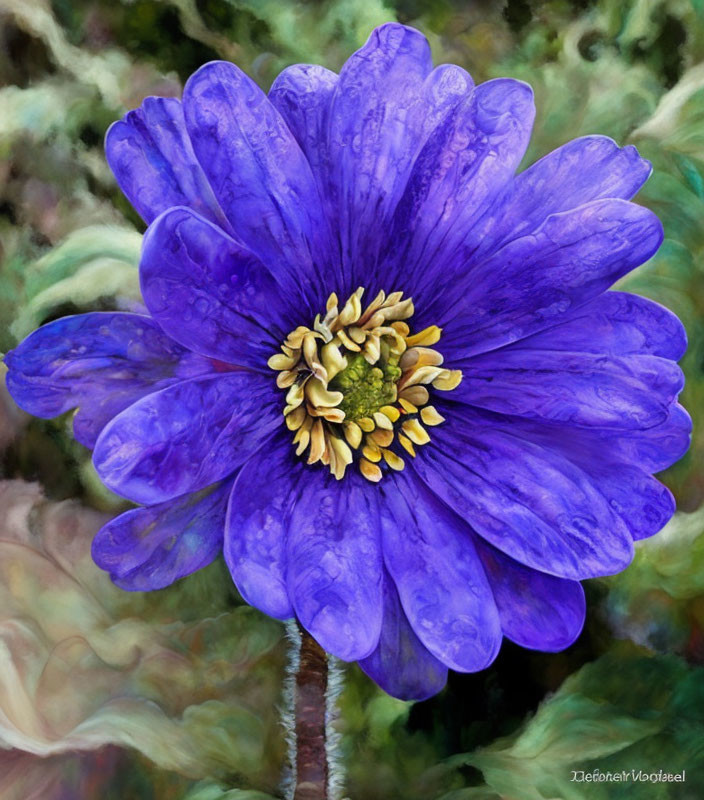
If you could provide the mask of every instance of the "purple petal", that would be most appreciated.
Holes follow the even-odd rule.
[[[398,245],[389,232],[394,211],[403,193],[417,155],[428,138],[447,118],[462,99],[472,92],[473,81],[466,71],[453,65],[443,65],[432,71],[428,46],[424,37],[416,31],[391,23],[376,30],[362,49],[351,57],[343,68],[332,99],[330,131],[326,156],[319,165],[329,214],[341,230],[342,257],[349,290],[364,284],[374,293],[393,284],[388,273],[383,283],[369,283],[383,248]]]
[[[322,184],[322,177],[328,169],[326,142],[331,102],[338,79],[337,74],[319,65],[297,64],[284,69],[273,82],[268,94],[270,102],[280,113],[308,161],[320,187]]]
[[[537,230],[548,216],[575,208],[591,201],[609,198],[631,199],[648,179],[652,169],[650,162],[640,157],[635,147],[631,145],[621,148],[610,138],[598,135],[589,135],[570,141],[537,161],[515,178],[482,234],[481,242],[471,234],[466,244],[475,246],[474,257],[490,253],[506,243]]]
[[[477,537],[477,550],[490,583],[498,610],[504,635],[514,642],[524,647],[549,652],[556,652],[565,648],[574,642],[581,632],[585,616],[585,603],[584,592],[579,582],[555,577],[529,568],[515,561]]]
[[[386,573],[383,588],[384,607],[381,634],[377,647],[369,656],[359,662],[360,668],[387,693],[399,699],[421,701],[438,693],[445,686],[448,669],[430,653],[415,634],[400,603],[397,591],[391,578]]]
[[[149,505],[201,489],[229,475],[266,441],[281,423],[281,410],[276,402],[270,382],[250,372],[241,371],[185,381],[145,397],[118,415],[104,428],[95,446],[93,462],[103,482],[115,492],[135,502]]]
[[[433,69],[425,80],[421,88],[423,100],[423,105],[417,110],[420,115],[421,133],[419,140],[419,146],[425,145],[427,141],[451,116],[471,95],[474,88],[474,83],[470,75],[463,68],[450,64],[442,64]]]
[[[576,580],[615,573],[627,566],[633,555],[632,538],[626,525],[585,472],[555,450],[520,438],[483,415],[472,413],[467,407],[464,412],[451,415],[446,423],[433,430],[432,443],[422,449],[412,463],[413,468],[428,486],[481,536],[500,550],[523,564],[557,576]]]
[[[214,368],[211,362],[186,350],[167,336],[151,318],[137,314],[96,312],[57,319],[39,328],[5,356],[8,389],[18,405],[34,416],[51,418],[78,406],[79,410],[74,419],[74,429],[77,440],[92,448],[100,432],[110,419],[140,398],[180,381],[211,372]]]
[[[308,467],[302,477],[297,497],[289,519],[287,543],[287,585],[298,619],[324,649],[345,661],[359,660],[369,655],[378,644],[382,623],[382,569],[379,538],[380,530],[377,487],[371,485],[355,472],[348,472],[340,484],[325,469]]]
[[[451,276],[454,303],[442,305],[439,299],[423,310],[424,316],[445,327],[443,338],[446,353],[449,347],[457,358],[489,351],[549,327],[560,321],[562,316],[604,292],[611,284],[654,254],[662,239],[662,226],[652,211],[622,200],[600,200],[548,218],[535,233],[510,243],[481,264],[472,267],[461,277]],[[438,298],[443,296],[439,285],[435,291]],[[425,319],[419,319],[418,324],[426,324]]]
[[[121,120],[114,123],[108,130],[105,143],[106,157],[122,191],[147,223],[171,206],[188,206],[210,220],[227,228],[227,223],[204,174],[196,159],[185,125],[181,103],[173,98],[147,97],[140,108],[130,112]]]
[[[598,463],[593,465],[591,470],[585,465],[584,470],[590,473],[601,494],[605,497],[627,526],[634,540],[647,538],[659,532],[674,515],[676,508],[675,500],[670,490],[663,484],[637,467],[620,464],[602,465],[600,469]]]
[[[527,147],[534,116],[533,94],[529,85],[512,79],[496,79],[477,86],[432,132],[415,162],[403,196],[397,207],[388,240],[391,244],[390,263],[396,264],[395,281],[411,282],[414,294],[430,290],[440,276],[449,271],[453,275],[453,255],[468,233],[491,207],[513,175]]]
[[[217,557],[222,546],[226,506],[232,481],[221,484],[156,505],[127,511],[103,526],[93,540],[92,555],[97,565],[110,573],[111,580],[120,588],[131,591],[149,591],[165,587],[207,565]]]
[[[338,81],[338,75],[319,65],[297,64],[283,70],[274,81],[268,94],[269,100],[280,113],[308,161],[312,171],[323,207],[335,230],[338,214],[331,206],[327,183],[331,166],[327,141],[332,98]],[[331,269],[328,275],[328,282],[336,288],[338,292],[343,292],[347,287],[338,257],[331,260]]]
[[[268,372],[267,359],[273,354],[288,331],[286,309],[269,272],[253,254],[209,222],[185,208],[173,208],[163,214],[150,226],[144,239],[140,270],[142,294],[149,311],[168,334],[193,350],[228,363]]]
[[[269,267],[282,288],[294,298],[313,298],[318,301],[324,287],[325,266],[330,256],[329,233],[310,166],[280,114],[257,85],[234,65],[226,62],[213,62],[202,67],[190,77],[185,87],[183,101],[186,123],[194,150],[237,237]]]
[[[296,502],[298,484],[308,476],[310,468],[294,456],[289,435],[278,437],[266,450],[256,453],[241,469],[235,482],[229,501],[224,550],[225,558],[236,586],[246,602],[273,617],[283,619],[294,617],[294,612],[286,584],[286,543],[289,517],[292,505]]]
[[[640,431],[613,432],[609,431],[596,431],[597,446],[607,447],[614,456],[614,460],[628,462],[638,465],[647,472],[660,472],[678,461],[686,452],[690,445],[692,421],[687,411],[680,404],[673,404],[670,408],[667,419],[660,425]],[[588,437],[590,432],[578,431],[578,435]]]
[[[393,23],[376,28],[365,45],[350,57],[343,67],[332,99],[329,127],[329,164],[328,198],[337,214],[343,262],[346,270],[354,270],[359,261],[379,247],[378,230],[389,217],[404,187],[418,147],[422,129],[422,115],[418,113],[423,104],[421,87],[432,68],[430,49],[426,39],[419,31]]]
[[[634,539],[646,538],[656,533],[669,521],[675,510],[674,499],[669,489],[647,473],[648,465],[639,461],[637,449],[634,456],[625,449],[623,434],[620,441],[602,431],[590,436],[590,432],[571,427],[551,426],[515,418],[506,418],[499,423],[507,431],[559,453],[581,468],[590,478],[594,486],[625,523]]]
[[[663,306],[644,297],[617,291],[607,291],[582,307],[565,314],[555,326],[521,340],[513,345],[513,349],[555,350],[608,355],[653,355],[677,361],[683,356],[687,346],[686,331],[677,316]]]
[[[613,464],[617,470],[626,465],[637,468],[646,473],[662,471],[680,459],[689,447],[692,425],[690,417],[682,407],[676,403],[669,407],[667,419],[661,424],[642,430],[621,430],[595,427],[581,428],[570,425],[486,412],[473,408],[470,413],[487,418],[490,424],[499,425],[521,437],[558,450],[571,460],[583,464]],[[438,401],[438,407],[448,410],[441,412],[449,419],[458,413],[465,414],[460,405],[456,405],[452,396],[458,393],[459,389]]]
[[[462,366],[463,380],[450,399],[500,413],[574,425],[621,429],[644,429],[663,423],[668,417],[671,405],[683,387],[683,374],[677,364],[667,359],[648,355],[611,356],[589,353],[525,349],[512,346],[470,359]]]
[[[388,236],[378,237],[378,230],[387,224],[402,192],[414,159],[422,144],[473,85],[470,75],[455,65],[443,65],[432,71],[427,43],[419,33],[391,23],[374,32],[365,46],[348,61],[340,76],[315,65],[296,65],[283,71],[272,85],[269,96],[284,118],[310,163],[328,216],[334,227],[342,227],[344,274],[334,273],[338,291],[351,291],[360,283],[369,284],[369,268]]]
[[[381,506],[384,562],[397,588],[402,605],[417,636],[433,655],[450,668],[461,671],[476,671],[487,667],[497,655],[501,641],[501,627],[492,594],[473,543],[471,529],[413,476],[404,472],[394,476],[393,485],[384,490],[384,501]]]

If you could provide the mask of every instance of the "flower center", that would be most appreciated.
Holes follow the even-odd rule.
[[[323,462],[339,480],[357,453],[361,475],[376,483],[383,477],[382,467],[402,471],[404,463],[399,447],[413,458],[416,447],[428,443],[431,439],[424,426],[439,425],[444,419],[430,403],[429,385],[444,392],[456,388],[462,378],[461,371],[442,368],[443,356],[430,347],[440,341],[441,329],[433,325],[411,336],[407,322],[414,312],[412,298],[403,299],[402,291],[386,295],[383,291],[363,310],[361,300],[364,289],[358,288],[339,311],[337,295],[333,293],[328,298],[325,317],[317,315],[312,327],[299,326],[288,335],[279,352],[268,360],[269,367],[279,372],[276,385],[287,390],[284,414],[286,425],[293,433],[297,456],[308,450],[308,464]]]

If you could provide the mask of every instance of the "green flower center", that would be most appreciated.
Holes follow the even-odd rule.
[[[329,389],[343,393],[343,398],[338,406],[345,414],[345,419],[351,421],[366,417],[371,417],[383,406],[393,403],[397,398],[397,383],[403,373],[398,364],[399,356],[389,356],[388,347],[382,339],[381,355],[376,365],[371,365],[362,354],[345,354],[349,365],[330,382]],[[388,351],[384,359],[384,350]]]

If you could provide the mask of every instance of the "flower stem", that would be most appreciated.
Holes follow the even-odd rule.
[[[300,649],[294,688],[294,706],[295,766],[295,785],[293,800],[331,800],[328,793],[329,773],[327,740],[328,658],[325,652],[305,630],[300,629]]]

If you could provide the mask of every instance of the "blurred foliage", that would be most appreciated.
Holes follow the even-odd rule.
[[[701,750],[704,737],[704,667],[690,667],[675,656],[651,656],[630,645],[616,648],[566,680],[558,692],[545,703],[519,733],[470,754],[453,757],[446,766],[469,764],[482,770],[486,785],[448,792],[440,800],[484,800],[506,798],[525,800],[547,800],[551,798],[603,800],[624,797],[648,800],[699,797],[704,783],[704,763]],[[592,773],[595,769],[601,772],[685,773],[687,779],[681,783],[632,780],[619,783],[573,781],[574,772]]]
[[[0,746],[46,757],[64,753],[96,751],[115,744],[134,748],[156,765],[194,779],[207,777],[274,787],[282,749],[276,707],[282,675],[282,651],[278,625],[238,602],[223,562],[218,562],[186,581],[157,593],[129,593],[118,590],[90,558],[90,540],[106,517],[74,502],[46,503],[36,484],[7,481],[0,488],[0,660],[4,669],[0,685]],[[0,777],[0,796],[14,798],[17,785],[4,786]]]
[[[635,145],[654,165],[654,174],[636,200],[658,212],[667,236],[657,256],[622,282],[624,287],[667,304],[685,321],[690,341],[683,401],[695,418],[691,452],[664,476],[683,511],[660,536],[639,544],[634,564],[621,575],[588,584],[589,615],[583,636],[563,654],[540,654],[506,644],[492,668],[476,675],[453,675],[441,696],[415,706],[386,696],[354,667],[348,669],[339,722],[350,797],[368,800],[541,800],[549,798],[697,798],[701,795],[704,746],[704,511],[704,428],[698,419],[704,403],[704,4],[701,0],[222,0],[0,0],[0,350],[5,350],[41,322],[87,309],[140,308],[136,268],[143,224],[119,192],[103,158],[102,141],[109,124],[150,94],[177,96],[188,74],[213,57],[236,61],[266,89],[282,68],[298,61],[318,62],[336,70],[376,24],[397,18],[426,32],[437,62],[459,62],[479,81],[502,75],[519,77],[534,86],[538,114],[525,165],[574,136],[598,132]],[[0,508],[0,746],[0,793],[3,799],[184,797],[188,800],[263,800],[278,793],[284,739],[276,720],[284,658],[279,625],[242,606],[220,561],[169,589],[148,595],[119,593],[89,561],[88,540],[105,515],[125,506],[99,484],[86,451],[70,436],[70,419],[30,420],[0,394],[0,447],[5,483]],[[685,784],[577,784],[570,781],[571,770],[688,770]],[[37,488],[21,481],[40,481],[48,501]]]
[[[627,638],[654,651],[662,653],[677,653],[696,663],[704,663],[704,508],[690,514],[680,514],[658,535],[640,545],[634,562],[624,574],[605,581],[608,591],[603,602],[603,609],[616,636]]]

